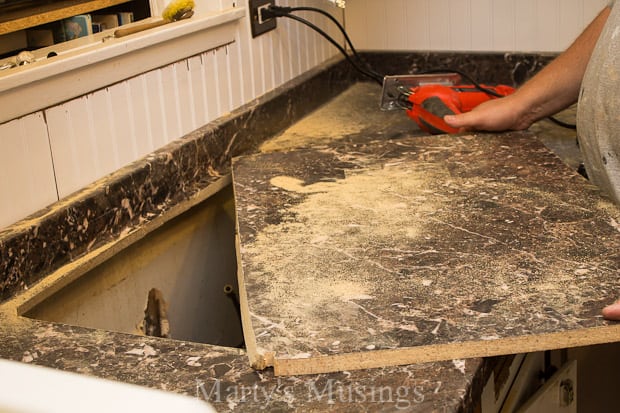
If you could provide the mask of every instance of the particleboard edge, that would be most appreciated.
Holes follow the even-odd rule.
[[[512,337],[486,341],[458,342],[457,343],[383,350],[379,350],[295,359],[275,357],[274,370],[276,376],[291,376],[316,374],[404,365],[460,359],[487,357],[516,354],[609,343],[620,341],[620,322],[609,325],[578,330],[528,336]]]
[[[263,370],[274,365],[274,353],[266,353],[259,351],[252,323],[252,316],[249,310],[249,304],[247,298],[247,292],[245,286],[242,262],[241,257],[241,250],[238,226],[238,220],[235,214],[236,228],[235,234],[237,265],[237,271],[239,294],[239,301],[241,316],[243,334],[246,350],[251,368],[258,370]]]

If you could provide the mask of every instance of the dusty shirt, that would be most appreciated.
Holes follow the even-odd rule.
[[[589,63],[582,84],[578,107],[577,121],[579,142],[584,158],[586,170],[591,181],[607,192],[616,202],[620,205],[620,5],[614,5],[610,15],[596,46]]]

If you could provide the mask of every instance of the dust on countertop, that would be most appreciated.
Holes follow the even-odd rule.
[[[617,227],[618,212],[575,172],[569,170],[531,135],[514,134],[465,137],[417,137],[258,155],[237,160],[234,167],[245,282],[261,348],[292,357],[301,354],[330,354],[373,349],[443,344],[572,330],[602,325],[598,310],[620,293],[614,276],[620,268],[620,234]]]
[[[279,135],[265,142],[260,148],[260,152],[267,152],[320,146],[346,139],[353,139],[358,136],[374,136],[378,138],[392,138],[400,136],[408,136],[424,134],[403,110],[390,111],[386,112],[380,110],[381,87],[373,83],[358,83],[353,86],[317,110],[311,115],[301,120]]]

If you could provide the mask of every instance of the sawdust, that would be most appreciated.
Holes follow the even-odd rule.
[[[312,185],[307,186],[303,181],[295,178],[284,176],[277,176],[270,180],[271,185],[284,189],[287,191],[300,193],[305,194],[324,192],[329,188],[335,188],[341,185],[334,183],[324,183]]]
[[[597,203],[596,207],[600,210],[605,212],[605,214],[609,215],[611,219],[616,222],[620,222],[620,208],[616,205],[610,201],[606,200],[602,200]]]
[[[496,324],[484,321],[489,314],[477,311],[476,302],[483,298],[493,300],[493,310],[526,329],[535,324],[554,327],[559,322],[543,308],[551,306],[567,314],[579,314],[583,304],[591,300],[597,289],[612,288],[603,279],[593,285],[575,282],[575,271],[597,273],[596,257],[583,256],[573,240],[561,241],[568,233],[578,234],[595,209],[587,210],[577,204],[568,204],[561,194],[529,188],[524,190],[510,180],[489,182],[475,177],[460,181],[435,164],[395,162],[379,167],[348,171],[345,179],[306,185],[298,179],[285,176],[274,177],[269,184],[306,196],[301,204],[287,207],[286,214],[296,219],[267,226],[241,252],[250,256],[255,269],[248,281],[257,295],[251,299],[253,311],[290,334],[310,331],[329,340],[354,341],[351,329],[363,332],[369,321],[382,331],[436,332],[440,325],[458,325],[464,330],[487,336],[501,335]],[[476,216],[470,215],[471,207],[462,203],[467,199],[497,208]],[[283,350],[297,342],[286,335],[273,338],[272,344]],[[487,227],[485,222],[495,222],[498,215],[515,217]],[[348,329],[345,335],[332,334],[335,329]],[[563,323],[569,324],[577,322],[565,314]],[[383,346],[395,345],[387,335]],[[403,297],[412,297],[413,306],[405,302]],[[310,345],[317,340],[309,338],[302,341]],[[416,326],[415,319],[421,320],[423,327]],[[511,236],[502,239],[503,230]],[[424,244],[428,239],[439,244]]]
[[[392,133],[399,132],[411,133],[415,126],[402,111],[396,111],[384,112],[378,109],[381,96],[381,88],[373,83],[360,82],[354,85],[308,116],[296,123],[281,134],[263,143],[260,148],[260,152],[269,152],[319,146],[361,133],[383,135],[389,129]]]
[[[352,134],[360,133],[363,129],[360,122],[342,122],[343,115],[326,110],[319,112],[317,115],[303,119],[291,127],[283,134],[273,138],[263,143],[259,150],[262,152],[268,152],[326,144]]]
[[[344,320],[357,314],[357,306],[349,305],[350,314],[343,314],[342,302],[373,300],[372,282],[375,272],[391,272],[379,263],[360,264],[367,260],[365,250],[387,238],[400,239],[411,239],[419,236],[424,227],[423,216],[442,207],[433,197],[427,183],[445,180],[446,176],[428,171],[421,165],[415,170],[398,166],[367,170],[362,173],[355,173],[335,182],[323,182],[307,185],[295,178],[280,176],[273,178],[270,183],[285,190],[309,195],[305,201],[289,210],[300,218],[295,222],[269,226],[259,233],[255,241],[243,252],[254,256],[253,262],[259,262],[268,280],[259,300],[265,303],[278,303],[280,313],[289,320],[303,319],[304,325],[321,326],[327,313],[332,311]],[[282,232],[287,234],[283,245]]]
[[[335,98],[328,104],[315,111],[312,115],[301,120],[289,128],[281,135],[267,141],[260,147],[260,152],[268,152],[320,144],[340,139],[344,136],[361,132],[363,123],[354,120],[358,113],[351,108],[351,102],[359,100],[359,89],[368,87],[361,83],[356,89],[351,88]],[[375,99],[376,91],[372,89],[361,93],[370,94]]]
[[[262,144],[259,150],[262,152],[268,152],[312,146],[323,145],[336,140],[341,139],[346,136],[359,133],[363,130],[360,123],[343,123],[340,115],[327,113],[322,115],[319,122],[312,120],[302,120],[292,127],[288,129],[286,133],[269,140]]]
[[[447,180],[447,176],[430,175],[423,171],[414,171],[396,166],[382,169],[366,170],[362,173],[356,173],[336,182],[322,182],[304,186],[298,180],[288,177],[276,177],[270,182],[275,186],[301,193],[312,194],[304,203],[291,210],[312,225],[307,228],[315,235],[310,240],[321,240],[318,244],[327,245],[353,233],[360,242],[369,241],[377,237],[416,237],[419,230],[421,216],[437,209],[436,200],[431,201],[433,191],[424,184],[436,180]],[[408,222],[405,227],[402,222]],[[341,213],[346,210],[346,214]]]

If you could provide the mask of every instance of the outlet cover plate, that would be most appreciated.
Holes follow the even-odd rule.
[[[252,37],[254,38],[267,32],[273,30],[277,27],[277,23],[276,18],[271,18],[266,20],[262,20],[259,11],[263,8],[267,7],[270,5],[275,5],[275,0],[249,0],[250,17],[250,21]]]

